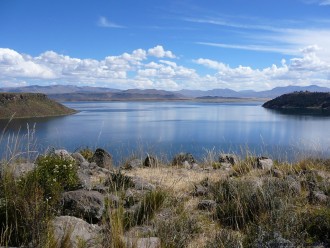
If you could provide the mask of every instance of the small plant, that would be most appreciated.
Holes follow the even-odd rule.
[[[132,212],[126,212],[125,219],[125,228],[128,228],[132,226],[139,225],[145,223],[151,219],[152,219],[155,213],[162,205],[165,199],[166,195],[167,194],[163,191],[159,190],[155,190],[147,193],[142,200],[140,205]]]
[[[72,160],[52,155],[48,155],[37,158],[37,166],[35,170],[29,176],[36,180],[44,191],[44,196],[48,199],[58,196],[58,194],[65,190],[71,190],[76,189],[79,185],[79,181],[77,173],[77,167]]]
[[[94,153],[93,150],[87,147],[82,149],[81,149],[78,151],[86,160],[90,162],[92,158]]]
[[[108,186],[110,191],[114,191],[117,192],[121,190],[125,190],[129,188],[134,186],[134,184],[131,178],[131,177],[125,175],[120,171],[112,173],[111,174],[109,178],[106,182],[105,185]]]

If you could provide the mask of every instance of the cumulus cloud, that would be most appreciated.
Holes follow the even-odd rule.
[[[108,28],[125,28],[124,26],[120,25],[114,23],[109,21],[106,17],[102,16],[100,17],[99,18],[97,24],[98,26]]]
[[[299,55],[287,61],[283,59],[277,64],[258,69],[242,65],[233,67],[220,61],[213,60],[206,58],[200,58],[193,60],[194,64],[193,68],[182,64],[183,63],[179,58],[175,62],[168,59],[174,58],[174,54],[159,46],[147,50],[137,49],[129,53],[124,53],[120,55],[110,55],[100,60],[75,58],[52,51],[47,51],[35,57],[6,48],[0,48],[0,87],[28,85],[32,84],[49,85],[50,83],[65,84],[69,83],[86,85],[105,86],[116,88],[153,88],[169,90],[185,89],[197,89],[230,88],[236,90],[250,89],[261,90],[272,88],[277,86],[317,84],[321,86],[329,86],[330,63],[321,56],[322,48],[315,45],[304,47],[299,51]],[[208,74],[204,74],[207,67]]]
[[[148,55],[153,56],[159,58],[166,58],[164,57],[171,58],[175,58],[176,56],[170,51],[165,51],[163,47],[159,45],[155,46],[157,47],[151,48],[148,50]]]

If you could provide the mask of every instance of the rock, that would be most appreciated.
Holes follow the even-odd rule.
[[[63,149],[57,149],[59,150],[54,150],[54,154],[62,159],[70,160],[74,160],[72,156],[71,156],[69,152]]]
[[[267,242],[266,241],[266,246],[263,247],[276,248],[292,248],[296,247],[292,242],[283,238],[282,237],[280,234],[276,233],[274,234],[274,238]]]
[[[79,164],[81,164],[87,162],[85,158],[78,152],[74,152],[76,153],[72,153],[71,155],[74,160],[75,158],[75,161]]]
[[[109,176],[111,174],[109,170],[102,168],[98,166],[94,162],[90,163],[86,161],[82,163],[81,163],[79,167],[78,168],[78,176],[81,187],[82,188],[90,190],[94,188],[94,187],[98,187],[98,184],[103,184],[103,180],[104,182]]]
[[[208,193],[208,188],[200,184],[196,184],[198,185],[195,185],[195,187],[193,195],[196,196],[200,196],[207,195]]]
[[[208,211],[215,209],[216,205],[216,202],[213,200],[203,200],[198,203],[198,207],[196,207],[200,210],[210,210]]]
[[[118,208],[120,203],[120,199],[117,195],[111,194],[107,195],[106,198],[108,199],[108,203],[109,202],[111,207]]]
[[[90,224],[81,219],[75,217],[69,216],[59,216],[52,220],[52,225],[54,229],[54,238],[57,242],[56,247],[62,247],[61,243],[66,237],[66,235],[70,235],[70,243],[71,241],[70,247],[74,248],[81,247],[80,245],[82,241],[86,244],[84,247],[97,248],[103,247],[98,243],[99,237],[100,232],[101,234],[101,229],[99,226]]]
[[[151,156],[148,154],[144,161],[143,166],[148,167],[156,167],[158,164],[157,159],[152,156]]]
[[[112,156],[106,151],[104,149],[98,148],[95,152],[91,160],[91,161],[96,163],[97,166],[104,168],[111,169],[112,167]]]
[[[267,170],[271,170],[273,167],[273,160],[266,157],[258,157],[257,160],[257,168],[260,169]]]
[[[138,177],[133,177],[132,179],[133,185],[134,183],[134,188],[137,190],[155,190],[156,188],[156,186],[150,183],[145,181],[142,179]]]
[[[233,154],[220,154],[219,158],[219,162],[222,163],[228,163],[232,165],[234,165],[238,163],[238,161],[239,161],[237,156]]]
[[[17,179],[25,175],[29,172],[35,169],[36,165],[33,163],[21,163],[17,164],[14,164],[8,165],[8,167],[11,171],[13,173],[13,177],[16,179]]]
[[[172,165],[177,166],[189,165],[190,167],[196,162],[192,154],[190,153],[180,153],[174,157],[172,161]]]
[[[124,239],[125,247],[130,248],[159,248],[161,247],[161,243],[159,238],[155,237],[141,238],[135,238],[125,237]]]
[[[100,193],[96,191],[77,190],[75,191],[64,192],[62,196],[63,210],[63,214],[73,216],[80,218],[84,218],[83,219],[90,223],[96,223],[101,220],[102,215],[105,209],[105,205],[104,196]]]
[[[139,159],[134,159],[129,161],[125,164],[124,168],[127,169],[141,168],[143,165],[141,160]]]
[[[311,193],[310,191],[310,196],[309,196],[311,201],[314,203],[321,204],[325,204],[330,203],[330,197],[324,194],[324,192],[320,191],[312,191]]]

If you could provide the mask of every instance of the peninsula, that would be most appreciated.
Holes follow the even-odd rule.
[[[44,117],[67,115],[76,113],[76,111],[72,109],[68,108],[61,104],[55,101],[48,98],[45,94],[35,93],[0,93],[0,119],[8,119],[13,116],[16,118]]]
[[[312,92],[304,91],[306,92],[299,91],[301,92],[294,92],[289,94],[285,94],[267,102],[262,105],[264,108],[275,109],[288,109],[292,108],[299,109],[311,109],[330,110],[330,93],[324,92]]]

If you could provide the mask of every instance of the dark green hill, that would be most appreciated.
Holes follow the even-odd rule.
[[[15,119],[16,118],[41,117],[67,115],[72,114],[77,112],[72,109],[68,108],[61,104],[48,98],[45,94],[35,93],[0,93],[0,119],[9,119],[14,115]]]
[[[288,94],[285,94],[278,97],[263,104],[263,107],[273,109],[287,109],[291,108],[310,109],[317,109],[330,110],[330,93],[316,92],[311,92],[305,91],[307,92],[296,92]]]

